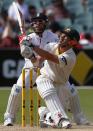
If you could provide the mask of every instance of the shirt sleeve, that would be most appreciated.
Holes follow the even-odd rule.
[[[48,40],[50,40],[50,42],[58,42],[59,40],[58,35],[50,31],[49,33],[48,31]]]
[[[50,42],[52,43],[49,43],[44,46],[44,50],[49,51],[47,52],[52,52],[53,48],[54,50],[53,45],[54,47],[56,43],[54,42]]]
[[[55,34],[52,38],[53,43],[54,42],[58,42],[59,40],[58,36]]]
[[[69,65],[69,64],[71,60],[70,56],[67,54],[60,54],[62,55],[58,55],[59,61],[60,66],[63,67]]]
[[[28,35],[29,46],[32,42],[33,45],[40,46],[40,42],[39,44],[37,37],[34,33],[32,33]]]

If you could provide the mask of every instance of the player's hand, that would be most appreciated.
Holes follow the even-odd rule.
[[[26,36],[22,38],[20,42],[20,47],[23,45],[28,46],[32,48],[34,47],[34,43],[33,45],[34,41],[32,40],[33,39],[28,36]]]
[[[23,35],[18,36],[19,40],[19,44],[21,47],[22,44],[27,45],[29,46],[32,41],[32,37],[31,39],[30,37],[25,35],[26,34],[21,34]]]
[[[19,43],[20,45],[26,36],[24,33],[18,36]]]

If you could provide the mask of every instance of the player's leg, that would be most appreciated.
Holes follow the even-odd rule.
[[[49,126],[45,123],[43,123],[47,120],[46,119],[47,116],[49,112],[50,114],[50,112],[47,107],[43,106],[42,106],[38,108],[38,113],[40,117],[40,127],[45,128],[43,127],[47,127]],[[49,120],[51,117],[50,115],[50,117]]]
[[[5,126],[9,126],[13,125],[14,120],[15,116],[16,113],[20,103],[19,104],[20,101],[21,91],[21,87],[20,84],[19,86],[17,82],[16,84],[14,84],[11,90],[9,97],[7,106],[4,116],[4,124]],[[22,82],[21,79],[21,75],[18,80],[18,81]]]
[[[22,74],[21,74],[18,79],[16,84],[14,84],[11,90],[11,92],[9,96],[7,107],[4,115],[4,125],[6,126],[13,125],[13,122],[15,117],[20,104],[21,89],[22,87]],[[30,79],[29,74],[29,70],[27,70],[25,74],[25,84],[27,89],[29,86],[29,77]],[[32,68],[33,66],[30,60],[26,60],[25,63],[24,68]],[[35,73],[33,69],[33,84],[35,82],[36,76],[36,71]]]
[[[40,119],[42,122],[40,122],[40,127],[45,128],[43,127],[48,127],[48,125],[44,124],[46,123],[48,123],[48,124],[53,126],[54,125],[54,121],[53,120],[50,112],[47,107],[40,107],[38,110],[38,111],[40,118]],[[57,90],[57,93],[61,102],[63,106],[65,111],[66,111],[70,108],[69,107],[68,95],[64,89],[65,88],[61,88],[63,87],[56,84],[54,84]],[[45,123],[44,122],[42,121],[45,121]]]
[[[74,86],[75,85],[71,85],[70,88],[70,89],[72,96],[70,98],[70,105],[73,115],[74,121],[75,119],[76,124],[81,125],[88,125],[89,123],[89,122],[85,116],[81,109],[79,97],[78,92]],[[71,90],[72,90],[75,89],[75,93],[72,92]]]
[[[19,77],[19,79],[18,79],[16,84],[14,84],[11,90],[8,101],[7,107],[4,115],[4,121],[5,119],[4,124],[6,126],[14,125],[13,124],[13,122],[15,117],[20,105],[21,96],[22,82],[22,73]],[[29,71],[26,71],[25,76],[26,88],[30,87],[29,86]]]
[[[58,87],[56,83],[55,85],[57,89],[57,93],[59,97],[60,101],[61,102],[63,106],[65,111],[67,112],[69,109],[70,111],[69,106],[69,97],[67,92],[63,85],[62,85]]]
[[[62,91],[65,99],[66,98],[68,99],[64,101],[66,101],[65,107],[66,105],[67,111],[68,109],[71,113],[72,112],[74,120],[76,123],[77,124],[85,125],[90,123],[88,121],[86,118],[83,113],[81,109],[80,102],[77,89],[76,88],[74,85],[70,85],[69,81],[64,88],[64,91],[62,88]],[[60,90],[59,94],[61,92]],[[60,95],[62,95],[61,93]]]
[[[39,93],[44,100],[48,108],[48,109],[50,112],[52,116],[52,120],[53,119],[56,126],[56,127],[63,128],[63,127],[66,128],[70,126],[70,121],[69,123],[68,117],[63,108],[63,105],[61,104],[59,99],[57,95],[56,89],[53,84],[53,82],[47,79],[42,77],[43,76],[39,76],[36,82],[37,82],[37,88],[39,92]]]
[[[17,111],[19,105],[20,99],[19,101],[20,97],[20,93],[21,87],[16,84],[14,84],[12,88],[11,92],[9,96],[7,107],[4,115],[4,125],[7,126],[12,126],[13,125],[14,117],[15,119],[15,114]]]

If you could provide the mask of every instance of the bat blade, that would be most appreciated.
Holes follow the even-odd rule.
[[[25,31],[24,24],[25,26],[24,18],[21,11],[19,10],[16,3],[14,1],[13,3],[14,9],[17,17],[20,29],[20,30],[23,35],[25,32]]]

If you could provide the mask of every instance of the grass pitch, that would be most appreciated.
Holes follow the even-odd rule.
[[[79,89],[78,92],[79,90],[80,101],[82,109],[86,115],[89,120],[89,121],[93,122],[93,89]],[[6,110],[7,103],[10,92],[10,89],[6,88],[0,88],[1,89],[0,92],[0,124],[2,124],[4,120],[3,118],[5,110]],[[28,125],[29,123],[29,91],[27,91],[26,94],[26,121]],[[20,108],[17,114],[16,118],[16,122],[17,124],[21,124],[21,99],[20,101]],[[37,107],[36,99],[37,99],[36,95],[36,91],[35,90],[34,99],[34,106],[35,104],[34,117],[35,119],[34,120],[36,124],[36,105]],[[44,104],[43,101],[42,103]]]

